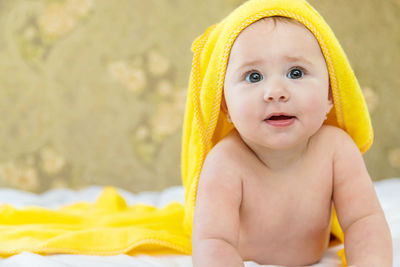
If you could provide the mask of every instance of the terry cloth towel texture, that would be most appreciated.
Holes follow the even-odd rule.
[[[94,204],[78,203],[56,210],[51,210],[35,207],[28,207],[21,210],[5,205],[0,208],[0,256],[8,256],[24,251],[30,251],[43,254],[50,253],[64,253],[109,255],[123,253],[133,254],[140,253],[154,254],[165,253],[191,253],[191,235],[197,187],[203,163],[207,154],[213,146],[231,131],[233,126],[228,121],[221,109],[221,99],[226,68],[230,50],[235,39],[244,28],[263,17],[282,16],[294,19],[305,25],[314,35],[319,43],[327,64],[334,103],[334,107],[328,115],[327,124],[343,128],[352,138],[363,154],[372,144],[373,133],[368,111],[358,83],[344,52],[331,29],[320,15],[304,0],[250,0],[241,5],[220,22],[210,27],[192,43],[193,59],[183,129],[181,170],[183,184],[185,188],[185,204],[172,203],[161,209],[145,205],[136,205],[129,207],[114,188],[107,188]],[[332,233],[343,242],[343,234],[333,212]]]

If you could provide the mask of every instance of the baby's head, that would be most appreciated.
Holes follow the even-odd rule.
[[[243,138],[250,142],[254,142],[278,148],[283,148],[291,146],[312,135],[320,128],[332,106],[332,101],[330,96],[329,75],[325,60],[318,42],[312,33],[302,24],[292,19],[281,17],[268,17],[257,21],[245,28],[237,37],[231,49],[224,82],[224,99],[222,103],[222,108]]]

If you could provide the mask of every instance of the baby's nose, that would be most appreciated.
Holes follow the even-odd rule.
[[[288,96],[284,95],[283,93],[281,96],[277,97],[271,96],[269,96],[265,98],[264,97],[265,101],[269,102],[273,101],[286,102],[288,100]]]
[[[275,83],[275,84],[268,86],[268,88],[266,88],[264,95],[264,100],[268,102],[276,101],[281,102],[286,102],[289,100],[290,96],[289,92],[284,84]]]

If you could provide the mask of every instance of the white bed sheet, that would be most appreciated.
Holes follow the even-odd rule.
[[[168,267],[192,267],[191,256],[162,256],[154,257],[145,255],[133,256],[124,255],[108,256],[94,256],[80,255],[60,254],[44,256],[29,252],[24,252],[4,259],[0,258],[0,267],[20,267],[24,266],[35,267],[108,267],[126,267],[130,266],[157,267],[163,266]],[[20,208],[29,205],[35,205],[54,209],[64,205],[80,201],[94,202],[103,188],[99,186],[92,186],[79,191],[75,191],[68,189],[59,189],[51,190],[42,194],[34,194],[17,190],[9,189],[0,189],[0,204],[8,203]],[[400,178],[394,178],[374,183],[376,191],[380,200],[390,227],[393,239],[394,255],[394,262],[393,266],[400,266]],[[137,203],[143,203],[162,207],[173,200],[183,203],[184,197],[184,189],[180,186],[175,186],[166,189],[160,192],[142,192],[138,194],[133,194],[120,188],[119,191],[129,205]],[[340,267],[341,263],[336,253],[342,246],[338,246],[328,249],[321,261],[312,267]],[[254,262],[245,262],[245,267],[273,266],[271,265],[260,265]]]

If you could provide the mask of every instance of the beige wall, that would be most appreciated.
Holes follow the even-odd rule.
[[[180,183],[180,141],[185,97],[191,62],[190,46],[193,39],[240,4],[240,0],[61,0],[2,0],[0,7],[0,185],[37,192],[57,187],[79,188],[94,184],[119,186],[132,191],[156,190]],[[367,98],[375,131],[375,143],[365,157],[372,178],[376,180],[400,175],[400,78],[400,18],[400,0],[334,0],[310,0],[330,24],[346,51]]]

